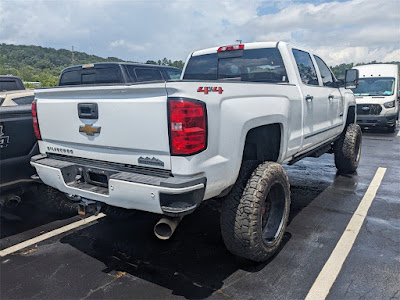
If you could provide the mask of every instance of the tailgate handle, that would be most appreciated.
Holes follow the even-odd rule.
[[[78,114],[79,118],[88,119],[98,119],[98,107],[97,103],[79,103],[78,106]]]

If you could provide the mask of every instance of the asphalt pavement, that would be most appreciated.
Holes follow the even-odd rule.
[[[107,216],[36,243],[0,258],[0,299],[7,299],[127,299],[210,298],[233,299],[304,299],[312,289],[319,288],[320,283],[316,280],[323,269],[329,271],[329,263],[336,252],[341,251],[340,243],[357,209],[367,196],[371,183],[379,168],[385,171],[383,178],[376,187],[376,193],[358,233],[338,273],[329,289],[327,299],[400,299],[400,132],[390,133],[378,130],[363,132],[362,157],[356,174],[344,176],[337,174],[332,155],[326,154],[319,158],[306,158],[292,166],[285,166],[291,185],[291,195],[292,203],[289,223],[282,247],[274,257],[265,263],[253,263],[236,258],[226,250],[221,237],[219,223],[220,202],[216,199],[206,201],[192,214],[183,219],[170,241],[160,241],[153,235],[153,227],[159,217],[149,213],[139,213],[123,218],[114,218]],[[68,213],[53,212],[41,206],[33,192],[28,192],[19,207],[11,213],[20,219],[0,219],[0,250],[5,249],[79,221],[81,217]]]

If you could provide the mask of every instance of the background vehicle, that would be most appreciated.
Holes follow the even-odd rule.
[[[372,64],[370,65],[366,65],[354,67],[356,69],[360,72],[359,86],[355,89],[353,91],[356,97],[357,105],[357,123],[363,127],[387,127],[390,132],[394,132],[396,127],[396,122],[399,118],[399,104],[398,100],[400,96],[399,87],[399,73],[398,66],[393,64]]]
[[[20,196],[28,185],[34,181],[30,177],[35,174],[35,170],[30,164],[30,158],[39,152],[38,149],[37,140],[34,135],[32,123],[31,104],[34,98],[34,94],[33,90],[24,90],[20,91],[12,91],[0,93],[0,175],[0,206],[7,205],[14,205],[18,204],[20,200]]]
[[[0,75],[0,92],[6,91],[17,90],[21,90],[25,89],[25,87],[22,81],[19,77],[10,75]]]
[[[167,216],[155,225],[155,232],[158,237],[168,240],[183,216],[194,211],[202,201],[215,197],[225,197],[221,213],[221,230],[226,245],[233,254],[257,261],[266,260],[274,254],[281,242],[288,218],[290,202],[289,182],[281,163],[291,164],[307,156],[317,157],[327,152],[335,153],[335,163],[340,172],[349,173],[357,170],[361,149],[361,130],[355,123],[356,117],[355,100],[352,92],[341,87],[327,66],[319,56],[304,49],[281,42],[264,42],[218,47],[192,52],[186,63],[182,81],[168,82],[163,81],[124,85],[61,87],[36,91],[32,114],[39,120],[34,125],[41,154],[32,158],[32,163],[43,182],[67,194],[76,195],[74,199],[91,199],[81,202],[81,206],[107,204],[128,209],[143,210]],[[358,80],[358,70],[347,70],[346,75],[347,88],[355,88]]]
[[[179,80],[181,75],[181,70],[174,67],[157,65],[128,63],[96,63],[70,67],[63,70],[60,75],[58,86],[91,84],[109,84],[141,82],[149,81],[168,80]]]

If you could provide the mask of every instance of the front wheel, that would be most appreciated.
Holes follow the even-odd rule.
[[[360,126],[356,124],[352,123],[347,126],[344,131],[340,137],[335,143],[334,147],[335,163],[336,167],[340,173],[351,173],[355,172],[358,167],[361,154],[362,136],[362,132]]]
[[[231,192],[226,198],[223,204],[221,212],[221,231],[225,244],[229,251],[238,256],[254,261],[264,261],[273,256],[281,244],[286,227],[288,219],[290,207],[290,187],[287,175],[281,165],[273,162],[265,162],[261,164],[255,169],[248,166],[245,161],[243,165],[237,181]],[[249,170],[253,171],[250,176],[246,176],[249,172]]]

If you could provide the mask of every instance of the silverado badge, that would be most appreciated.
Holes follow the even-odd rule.
[[[85,124],[84,126],[80,126],[79,128],[79,132],[81,132],[85,133],[89,136],[93,136],[96,133],[100,133],[101,127],[95,127],[91,125],[93,124]]]

